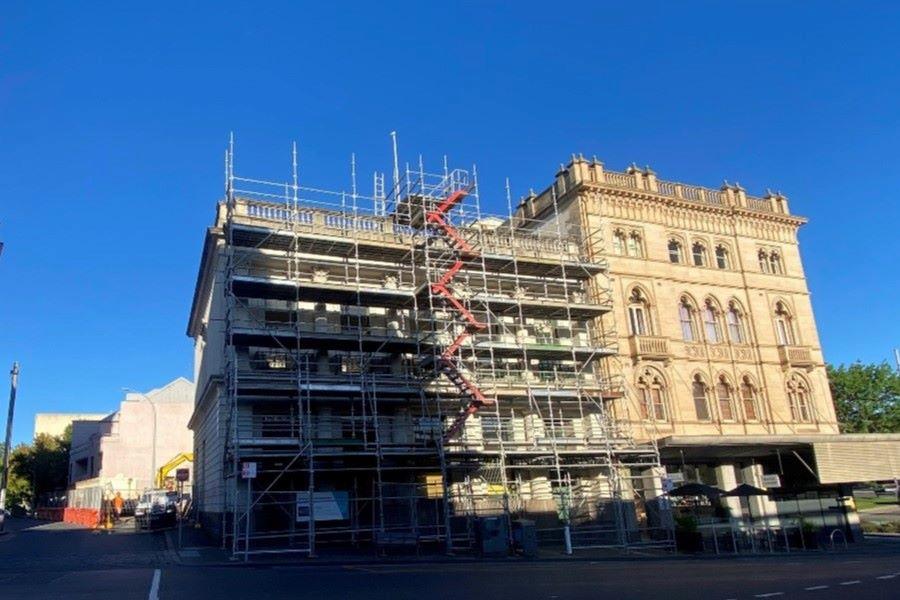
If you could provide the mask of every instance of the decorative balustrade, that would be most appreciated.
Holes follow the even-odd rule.
[[[779,348],[780,359],[783,364],[798,367],[806,367],[814,365],[814,361],[809,347],[801,346],[781,345]]]
[[[668,338],[657,336],[630,336],[631,354],[638,359],[653,359],[666,360],[671,357]]]

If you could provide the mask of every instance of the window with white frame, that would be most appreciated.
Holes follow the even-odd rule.
[[[631,334],[637,336],[645,336],[652,335],[652,329],[649,317],[649,304],[644,294],[639,288],[635,288],[629,297],[628,309]]]
[[[628,256],[639,258],[643,256],[641,238],[640,234],[637,232],[632,232],[628,235],[627,242],[627,252]]]
[[[717,268],[722,269],[729,269],[730,265],[728,249],[723,245],[717,245],[715,249],[715,256],[716,264]]]
[[[613,232],[613,237],[612,241],[613,245],[613,253],[617,255],[625,255],[626,235],[622,230],[618,229]]]
[[[676,239],[670,239],[668,243],[668,250],[669,262],[677,264],[684,262],[683,249],[681,242]]]
[[[639,396],[641,415],[643,420],[660,421],[667,421],[666,396],[666,388],[664,380],[661,374],[653,369],[647,367],[639,375],[636,382]]]
[[[734,344],[742,344],[746,342],[743,321],[743,315],[739,308],[735,302],[730,302],[726,315],[726,322],[730,341]]]
[[[707,299],[705,303],[702,312],[705,336],[708,343],[717,344],[723,341],[722,337],[721,326],[718,309],[711,299]]]
[[[769,255],[770,272],[774,274],[783,274],[783,267],[780,256],[777,251],[772,251]]]
[[[795,344],[795,340],[792,316],[782,301],[776,302],[774,317],[777,341],[779,345],[787,346]]]
[[[804,423],[812,421],[812,415],[811,398],[808,384],[799,374],[795,373],[789,377],[786,386],[792,417],[795,422],[800,422]]]
[[[682,333],[683,341],[692,342],[698,341],[698,335],[696,323],[696,311],[690,300],[686,297],[682,297],[679,304],[679,317]]]
[[[768,253],[764,250],[758,250],[758,259],[760,271],[764,273],[769,273],[770,266],[769,265],[769,260]]]
[[[707,266],[708,262],[706,246],[700,242],[695,242],[692,246],[692,252],[693,264],[696,266]]]

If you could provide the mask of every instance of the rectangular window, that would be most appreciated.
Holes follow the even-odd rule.
[[[749,421],[754,421],[758,420],[754,391],[751,386],[746,384],[742,386],[742,398],[745,418]]]
[[[690,310],[686,305],[680,305],[679,310],[680,320],[682,331],[684,341],[693,342],[696,337],[694,329],[694,324]]]
[[[709,409],[706,396],[706,388],[704,384],[700,382],[693,382],[693,397],[697,418],[701,421],[710,421]]]
[[[733,421],[734,417],[733,408],[731,400],[731,396],[729,388],[723,384],[719,384],[717,387],[717,392],[719,404],[720,416],[723,421]]]
[[[661,390],[657,388],[653,388],[651,391],[651,395],[654,417],[658,421],[666,421],[666,416],[665,407]]]
[[[731,343],[740,344],[744,342],[742,329],[738,316],[734,310],[730,310],[726,313],[726,317]]]
[[[640,404],[641,418],[644,420],[648,420],[650,417],[650,412],[652,403],[650,395],[650,391],[646,388],[639,388],[640,396]]]

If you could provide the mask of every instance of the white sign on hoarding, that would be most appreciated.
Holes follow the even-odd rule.
[[[347,492],[313,492],[313,512],[315,521],[328,521],[345,520],[349,518],[349,496]],[[296,522],[308,522],[310,514],[310,496],[308,491],[297,492],[296,511]]]
[[[241,466],[241,475],[243,479],[253,479],[257,477],[257,462],[243,462]]]
[[[765,488],[777,488],[781,487],[781,483],[779,475],[775,474],[764,474],[762,482]]]

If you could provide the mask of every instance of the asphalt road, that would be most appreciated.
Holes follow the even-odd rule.
[[[182,566],[175,553],[166,548],[164,536],[151,534],[99,533],[56,526],[24,527],[0,538],[0,599],[62,598],[167,599],[278,598],[328,599],[362,598],[400,600],[409,599],[575,599],[748,599],[900,599],[900,538],[870,543],[845,553],[788,555],[730,559],[654,559],[454,562],[446,563],[427,562],[329,565],[282,565]]]

